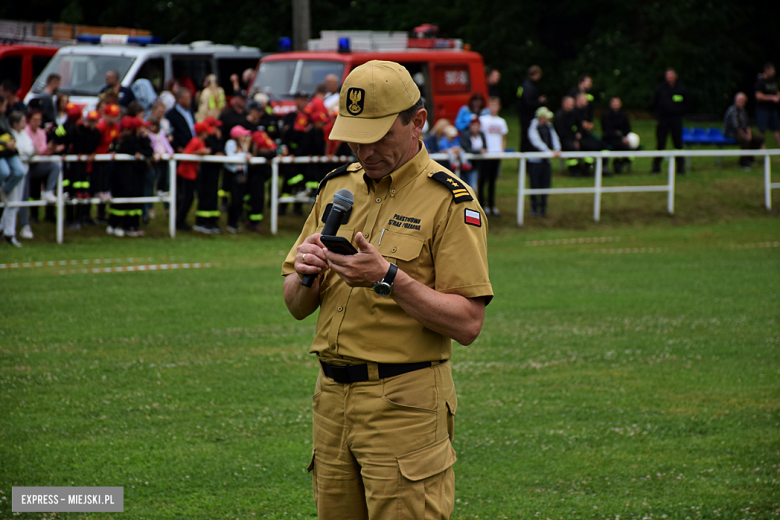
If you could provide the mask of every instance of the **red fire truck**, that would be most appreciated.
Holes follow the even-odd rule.
[[[438,119],[446,118],[453,122],[461,106],[465,105],[473,93],[482,93],[487,100],[487,88],[484,63],[480,54],[469,50],[460,40],[430,37],[428,32],[417,30],[412,38],[405,32],[347,31],[322,31],[320,40],[310,40],[308,51],[282,52],[264,56],[259,63],[250,92],[261,92],[269,95],[275,113],[282,114],[294,110],[293,96],[298,92],[314,93],[316,85],[324,80],[327,75],[334,74],[343,81],[352,69],[370,60],[385,60],[398,62],[407,68],[425,98],[431,127]]]

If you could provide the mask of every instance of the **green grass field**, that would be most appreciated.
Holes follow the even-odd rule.
[[[703,158],[678,183],[677,213],[668,217],[663,194],[604,196],[602,223],[593,224],[591,196],[552,196],[548,220],[530,220],[522,230],[514,226],[515,165],[506,163],[498,189],[504,218],[490,220],[489,257],[495,299],[488,308],[483,333],[472,346],[454,348],[453,368],[460,402],[456,422],[456,518],[627,519],[780,518],[780,230],[776,213],[764,210],[760,171],[737,171],[735,159],[725,159],[722,170]],[[144,239],[110,239],[100,230],[66,231],[66,245],[54,244],[52,224],[41,224],[23,249],[0,248],[0,369],[0,518],[11,518],[11,486],[124,486],[126,511],[121,514],[23,514],[20,518],[316,518],[306,466],[311,454],[311,400],[318,364],[307,352],[314,330],[314,317],[298,322],[290,317],[281,298],[280,264],[303,221],[293,216],[282,218],[280,235],[165,238],[165,223],[158,217]],[[97,269],[163,264],[180,266],[154,272],[92,272]],[[607,182],[649,183],[648,166]],[[555,186],[589,182],[556,176]]]

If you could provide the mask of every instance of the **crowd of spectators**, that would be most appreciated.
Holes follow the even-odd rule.
[[[56,202],[55,187],[62,168],[64,193],[69,199],[84,199],[84,203],[66,205],[66,225],[71,229],[102,224],[113,237],[143,236],[143,225],[156,216],[152,204],[118,203],[114,200],[169,192],[168,153],[259,157],[352,154],[346,146],[327,139],[338,109],[340,78],[330,75],[311,93],[296,93],[294,110],[280,116],[273,111],[266,94],[257,94],[248,99],[244,89],[251,79],[252,69],[231,78],[234,94],[229,100],[214,74],[207,76],[197,94],[177,80],[169,81],[159,96],[138,81],[130,88],[121,85],[117,71],[107,72],[96,109],[87,113],[70,102],[67,95],[58,93],[60,78],[56,73],[49,76],[42,94],[27,106],[16,98],[17,86],[5,80],[0,87],[0,198],[3,202],[33,199]],[[218,221],[223,210],[228,215],[226,230],[236,234],[244,229],[261,233],[266,204],[265,186],[270,176],[270,166],[190,161],[179,161],[177,168],[177,228],[209,234],[223,233]],[[320,180],[335,165],[325,164],[285,164],[279,169],[284,181],[283,194],[297,198],[293,210],[300,215]],[[2,223],[4,238],[9,244],[20,246],[16,231],[18,221],[21,239],[34,239],[33,228],[40,218],[38,207],[5,209]],[[30,162],[33,156],[69,153],[86,156],[84,162]],[[130,154],[138,159],[134,162],[92,160],[95,154]],[[45,208],[45,219],[54,220],[53,207]],[[196,199],[194,226],[188,222]]]
[[[168,163],[162,157],[170,153],[271,158],[275,156],[352,155],[348,146],[328,139],[339,105],[339,78],[331,74],[311,92],[297,92],[293,109],[281,115],[272,109],[267,95],[260,93],[248,98],[246,92],[253,70],[231,76],[233,97],[228,98],[214,75],[207,75],[199,92],[190,81],[169,80],[159,95],[141,79],[130,88],[122,86],[117,71],[107,71],[96,110],[85,113],[58,90],[61,77],[54,73],[47,77],[42,93],[27,107],[16,95],[17,86],[5,79],[0,85],[0,201],[37,199],[55,203],[55,187],[62,167],[66,197],[99,201],[94,212],[90,203],[66,206],[66,223],[71,229],[103,224],[108,233],[118,237],[143,235],[142,225],[156,216],[152,204],[113,204],[113,199],[166,193],[169,189]],[[553,114],[540,87],[542,69],[534,64],[516,94],[521,133],[520,151],[527,152],[630,150],[638,146],[620,97],[614,94],[601,114],[601,136],[594,131],[593,77],[583,73],[561,101],[559,110]],[[266,183],[270,176],[270,166],[179,161],[177,172],[177,228],[208,234],[221,234],[220,213],[227,213],[227,232],[237,233],[243,230],[261,232],[266,206]],[[495,186],[500,170],[499,158],[467,159],[467,154],[502,153],[506,148],[507,123],[500,115],[499,70],[488,71],[488,99],[476,92],[459,111],[453,123],[440,118],[423,138],[429,153],[447,153],[451,167],[475,190],[487,216],[501,216],[495,202]],[[765,147],[764,132],[771,131],[780,147],[779,93],[774,65],[768,62],[756,79],[755,88],[757,135],[752,132],[746,105],[748,96],[740,91],[724,116],[724,135],[746,150]],[[687,92],[674,69],[668,68],[652,102],[657,120],[656,147],[663,151],[670,136],[675,149],[682,149],[683,119],[690,106]],[[294,197],[293,211],[299,214],[333,163],[281,164],[282,196]],[[39,207],[5,209],[0,225],[6,242],[20,247],[15,233],[18,221],[21,239],[33,239],[33,225],[39,221]],[[550,159],[530,159],[528,172],[532,188],[550,188],[551,181]],[[593,175],[594,158],[567,159],[568,172],[575,177]],[[33,156],[72,153],[89,157],[84,163],[30,162]],[[125,153],[136,156],[136,163],[92,161],[94,154]],[[621,158],[605,164],[603,175],[626,173],[632,160]],[[546,216],[546,196],[532,197],[532,215]],[[740,166],[748,170],[754,163],[753,157],[740,157]],[[661,157],[653,160],[651,173],[660,173]],[[187,221],[197,199],[194,226]],[[53,208],[47,206],[44,219],[54,220]],[[682,158],[677,158],[677,173],[685,173]],[[290,209],[280,204],[280,215]]]

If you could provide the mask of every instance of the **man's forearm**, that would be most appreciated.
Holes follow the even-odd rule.
[[[296,272],[285,277],[283,287],[283,291],[284,299],[289,311],[296,319],[301,320],[307,317],[317,310],[320,304],[319,295],[319,276],[310,289],[301,284],[301,280]]]
[[[471,344],[477,337],[481,331],[484,320],[485,303],[483,298],[470,299],[456,294],[447,294],[436,291],[417,281],[399,270],[394,282],[392,296],[402,309],[424,326],[436,332],[451,338],[464,345]]]

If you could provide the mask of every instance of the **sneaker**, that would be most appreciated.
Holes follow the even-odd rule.
[[[490,207],[485,207],[484,206],[483,211],[485,215],[486,216],[490,216],[492,215],[492,211]]]
[[[132,229],[125,232],[126,236],[131,237],[139,237],[143,236],[143,231],[141,231]]]
[[[156,218],[156,214],[154,209],[149,209],[148,212],[148,219],[154,219]]]
[[[491,215],[493,216],[500,217],[501,215],[501,214],[496,206],[495,208],[495,206],[491,208]]]
[[[112,226],[108,226],[106,229],[107,234],[112,235],[114,232],[114,228]]]
[[[234,227],[229,225],[227,225],[226,228],[228,232],[232,234],[236,234],[240,232],[241,231],[241,227],[239,226]]]
[[[197,224],[193,226],[192,225],[192,230],[206,234],[212,234],[212,229],[202,225],[197,225]]]
[[[113,236],[119,237],[123,237],[125,236],[125,232],[122,228],[118,228],[118,227],[113,229]]]
[[[212,234],[216,234],[219,235],[223,234],[223,232],[221,228],[217,226],[213,226],[208,229],[210,229]]]
[[[21,248],[22,244],[17,240],[16,236],[12,236],[4,235],[4,241],[8,244],[17,247]]]
[[[464,172],[468,172],[472,171],[473,168],[471,164],[467,162],[464,162],[461,167],[461,170]]]
[[[33,232],[28,224],[21,229],[20,233],[20,237],[24,239],[31,240],[34,238]]]

